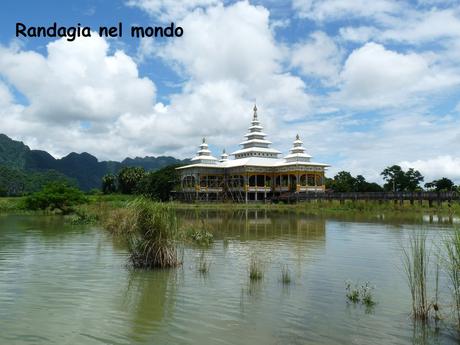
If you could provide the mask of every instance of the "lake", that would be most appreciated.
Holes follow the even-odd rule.
[[[126,266],[128,254],[124,244],[97,226],[70,225],[60,216],[0,215],[0,344],[319,344],[457,344],[460,338],[449,315],[451,302],[447,279],[441,271],[440,280],[440,301],[443,320],[426,326],[412,322],[410,295],[402,268],[402,247],[407,246],[409,235],[414,232],[425,231],[430,241],[433,269],[436,254],[443,250],[439,241],[452,230],[452,221],[427,217],[412,221],[391,221],[378,217],[321,217],[294,212],[250,211],[220,212],[206,211],[180,211],[182,222],[191,226],[204,226],[214,234],[214,243],[206,248],[190,245],[182,247],[183,265],[177,269],[154,271],[133,271]],[[375,307],[347,302],[345,286],[347,280],[362,283],[368,280],[374,288]],[[262,263],[264,278],[256,282],[250,282],[248,270],[250,260],[256,256]],[[281,269],[284,265],[291,274],[291,284],[281,283]],[[202,257],[210,264],[208,274],[200,274],[197,268]]]

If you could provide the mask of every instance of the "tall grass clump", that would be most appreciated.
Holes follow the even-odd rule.
[[[446,252],[445,265],[445,269],[450,282],[454,300],[454,306],[458,324],[460,328],[460,229],[457,228],[449,235],[444,239],[444,245]]]
[[[120,225],[124,227],[125,234],[128,240],[131,264],[136,268],[166,268],[178,266],[181,262],[179,259],[177,250],[178,228],[178,223],[175,210],[170,205],[162,203],[156,203],[144,198],[137,198],[128,205],[128,210],[120,220]]]
[[[252,255],[250,260],[249,267],[249,275],[250,281],[258,281],[263,279],[264,275],[263,265],[261,261],[258,257]]]
[[[411,295],[412,303],[412,313],[414,318],[422,320],[427,320],[431,306],[428,300],[427,291],[427,281],[429,258],[429,253],[426,247],[426,241],[427,237],[425,232],[420,233],[412,233],[409,239],[409,244],[407,248],[403,248],[403,265]]]

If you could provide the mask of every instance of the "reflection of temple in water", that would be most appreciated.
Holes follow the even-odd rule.
[[[215,238],[224,237],[237,237],[243,240],[259,240],[272,239],[282,237],[288,239],[317,240],[324,241],[325,237],[325,220],[322,218],[310,216],[293,212],[279,212],[263,210],[246,210],[219,211],[215,210],[185,211],[180,213],[183,221],[197,227],[204,226],[213,231]]]

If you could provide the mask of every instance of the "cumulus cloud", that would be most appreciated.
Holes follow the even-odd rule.
[[[409,102],[409,97],[431,92],[438,92],[448,87],[456,85],[460,82],[459,76],[449,74],[439,69],[437,65],[426,56],[415,53],[400,53],[390,50],[379,44],[370,42],[352,52],[347,59],[341,74],[342,88],[338,95],[344,103],[357,107],[379,108],[399,106],[402,102]]]
[[[420,171],[425,177],[425,181],[427,182],[444,177],[449,177],[454,180],[458,183],[460,180],[460,157],[454,157],[450,155],[443,155],[423,160],[408,161],[404,161],[400,162],[401,167],[406,168],[413,168]]]
[[[133,59],[121,51],[117,51],[111,56],[108,52],[108,42],[94,34],[91,38],[78,39],[74,42],[67,42],[64,38],[47,44],[47,57],[33,51],[14,50],[14,48],[0,47],[0,73],[21,93],[26,97],[30,105],[27,109],[29,120],[51,121],[56,122],[88,121],[99,122],[111,120],[126,112],[146,113],[151,111],[154,103],[156,90],[153,82],[146,78],[139,78],[137,67]]]
[[[302,43],[295,44],[291,51],[291,67],[298,68],[303,75],[320,79],[324,84],[334,84],[337,82],[340,68],[341,58],[341,53],[339,48],[336,44],[325,32],[318,31],[311,34],[308,40]]]
[[[125,2],[128,6],[137,7],[148,13],[150,15],[163,21],[180,20],[191,11],[198,8],[205,8],[220,3],[220,0],[189,0],[185,1],[169,0],[129,0]]]
[[[384,20],[390,15],[400,12],[404,5],[400,2],[392,0],[375,0],[371,2],[364,0],[345,1],[341,0],[293,0],[292,4],[293,8],[297,13],[299,17],[319,21],[329,21],[344,18],[354,18],[365,17],[380,21]]]

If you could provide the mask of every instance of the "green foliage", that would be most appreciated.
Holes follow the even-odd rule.
[[[53,210],[57,209],[64,213],[68,213],[73,210],[73,206],[87,202],[87,199],[82,191],[65,183],[60,182],[56,182],[45,185],[41,191],[33,193],[25,198],[24,201],[25,208],[31,210],[42,210],[46,209]]]
[[[403,249],[403,265],[411,295],[412,303],[412,313],[414,318],[423,320],[427,319],[431,307],[427,293],[427,280],[429,260],[430,255],[429,254],[426,247],[426,235],[423,231],[421,234],[412,233],[409,240],[409,247]]]
[[[444,262],[444,267],[450,282],[450,285],[452,292],[454,300],[454,308],[457,319],[458,326],[460,329],[460,229],[456,228],[458,229],[454,229],[453,233],[444,239],[444,246],[446,250],[446,256]]]
[[[4,166],[0,166],[0,196],[18,196],[27,194],[38,191],[43,188],[46,184],[56,181],[71,183],[71,181],[65,176],[53,170],[37,172],[26,171],[15,168],[12,168]]]
[[[395,165],[384,169],[381,174],[383,177],[383,179],[388,182],[383,186],[386,191],[406,191],[413,192],[418,190],[421,182],[423,182],[424,178],[419,171],[410,168],[406,171],[402,170],[401,166]]]
[[[127,238],[129,246],[131,264],[136,268],[147,268],[145,269],[175,267],[181,263],[178,257],[176,244],[179,237],[179,228],[175,209],[170,204],[158,203],[153,202],[145,198],[138,198],[129,203],[128,208],[116,213],[116,222],[110,222],[112,232]]]
[[[362,284],[357,284],[347,280],[346,285],[346,296],[349,301],[353,303],[357,303],[361,302],[363,304],[367,307],[371,307],[375,305],[375,303],[373,295],[373,291],[375,287],[370,285],[371,284],[367,281]]]
[[[379,192],[383,190],[381,186],[376,183],[371,183],[367,182],[363,176],[359,175],[355,178],[349,172],[345,171],[341,171],[331,179],[326,179],[326,188],[331,189],[335,192]]]
[[[213,238],[214,238],[213,234],[209,232],[205,229],[189,229],[186,233],[186,237],[190,240],[199,245],[204,246],[208,246],[212,244],[213,242]]]
[[[119,171],[118,176],[118,188],[121,193],[126,194],[133,194],[137,191],[139,182],[144,178],[146,173],[144,169],[139,167],[124,167]]]
[[[176,169],[179,165],[171,165],[154,172],[147,173],[141,181],[138,187],[138,192],[151,198],[157,200],[165,201],[169,200],[171,191],[173,190],[177,183],[178,179],[178,175]]]
[[[105,194],[111,194],[116,192],[117,191],[116,180],[116,176],[113,174],[107,174],[103,176],[102,181],[102,192]]]
[[[434,180],[425,184],[425,188],[429,189],[430,190],[441,192],[453,191],[455,188],[453,181],[445,177],[442,178],[438,180]]]

